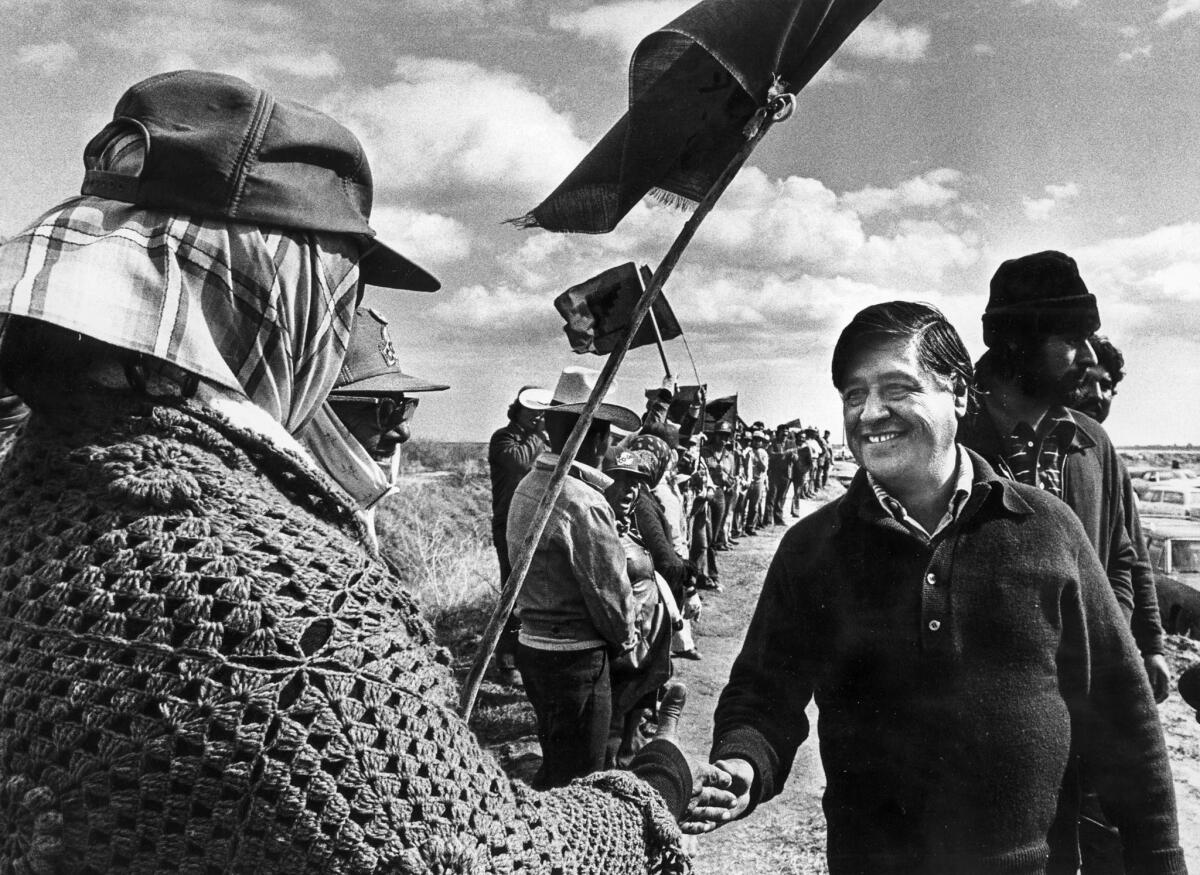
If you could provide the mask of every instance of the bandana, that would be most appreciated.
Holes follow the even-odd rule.
[[[79,197],[60,204],[0,247],[0,313],[24,316],[75,331],[117,347],[161,359],[250,400],[291,433],[299,431],[317,412],[335,381],[346,350],[358,289],[358,243],[345,235],[198,220],[93,197]]]
[[[665,474],[674,456],[674,452],[664,440],[654,435],[637,435],[628,442],[627,449],[632,450],[639,450],[648,453],[654,460],[649,484],[652,488],[659,483]]]

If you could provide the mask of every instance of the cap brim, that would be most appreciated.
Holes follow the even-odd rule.
[[[637,414],[626,408],[614,404],[601,403],[595,413],[593,418],[599,420],[606,421],[624,431],[630,432],[637,431],[641,426],[641,421]],[[558,412],[574,414],[581,414],[586,406],[586,403],[553,405],[546,409],[550,412]]]
[[[330,394],[361,395],[380,395],[442,391],[448,389],[448,385],[433,383],[404,373],[389,373],[366,378],[359,381],[337,386]]]
[[[360,276],[365,283],[375,286],[426,292],[437,292],[441,287],[440,282],[430,273],[377,238],[371,238],[371,245],[360,262]]]

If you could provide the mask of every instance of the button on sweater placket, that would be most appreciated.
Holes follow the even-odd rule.
[[[947,627],[949,604],[949,577],[939,559],[944,545],[939,545],[934,552],[922,578],[921,595],[922,600],[921,623],[922,650],[926,652],[941,652],[949,646],[949,636]]]

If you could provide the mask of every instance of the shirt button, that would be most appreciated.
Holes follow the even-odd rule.
[[[931,620],[928,625],[929,631],[935,632],[939,630],[941,626],[940,621],[936,620]]]
[[[1033,442],[1028,442],[1027,445],[1028,448],[1033,448],[1034,444]]]
[[[935,575],[932,573],[928,573],[925,577],[925,583],[930,586],[936,586],[937,581]]]

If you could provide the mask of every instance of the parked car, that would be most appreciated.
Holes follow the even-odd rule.
[[[1200,637],[1200,522],[1156,520],[1147,524],[1145,529],[1150,559],[1154,575],[1163,629],[1170,633]]]
[[[1167,517],[1200,519],[1200,482],[1182,480],[1178,481],[1152,484],[1144,491],[1138,503],[1138,510],[1142,517]]]
[[[1142,498],[1147,490],[1157,483],[1182,480],[1200,482],[1197,473],[1189,469],[1159,468],[1149,468],[1138,470],[1130,470],[1130,474],[1133,488],[1138,497]]]

